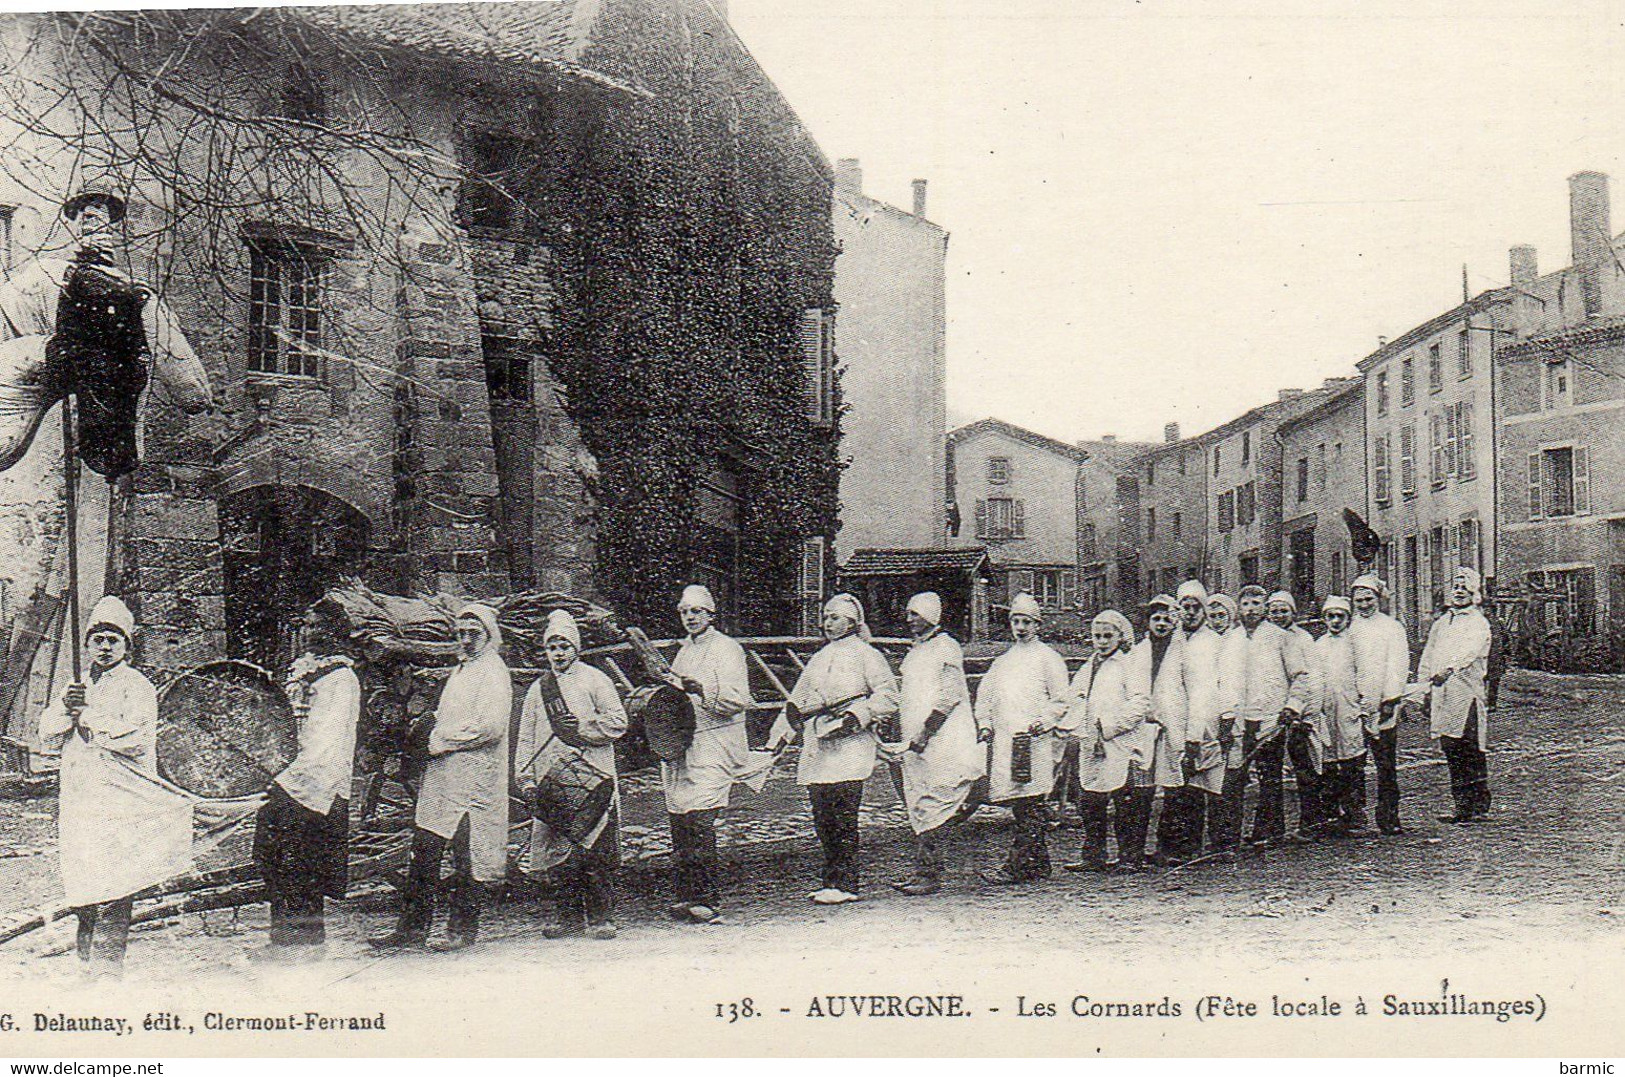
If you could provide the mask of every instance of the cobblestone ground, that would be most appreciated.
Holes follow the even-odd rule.
[[[1243,953],[1263,965],[1341,946],[1350,954],[1492,953],[1524,939],[1560,938],[1583,946],[1594,939],[1618,952],[1625,884],[1625,677],[1559,677],[1518,671],[1508,678],[1494,725],[1491,772],[1496,804],[1490,820],[1465,829],[1439,824],[1434,817],[1449,806],[1444,767],[1423,728],[1410,723],[1401,738],[1407,836],[1271,848],[1236,865],[1214,864],[1137,877],[1075,877],[1062,873],[1046,883],[1003,889],[983,885],[976,872],[998,862],[1009,834],[1005,813],[983,808],[948,843],[949,878],[941,895],[906,899],[885,885],[907,869],[909,842],[901,808],[883,775],[872,781],[863,814],[865,901],[829,910],[806,902],[817,875],[816,843],[801,789],[777,779],[759,796],[740,789],[722,829],[725,919],[709,927],[677,926],[664,919],[668,844],[657,776],[635,774],[624,781],[626,867],[621,874],[618,940],[541,940],[546,901],[512,894],[488,914],[478,949],[456,956],[408,955],[379,960],[362,938],[388,924],[394,898],[385,890],[331,906],[330,960],[303,975],[362,982],[544,962],[550,967],[588,969],[604,959],[649,961],[655,970],[709,969],[747,952],[753,962],[800,961],[810,953],[862,953],[881,969],[891,960],[913,967],[937,954],[991,950],[1018,964],[1025,954],[1064,949],[1079,931],[1108,934],[1124,962],[1175,947],[1197,960],[1219,953]],[[264,906],[185,917],[136,929],[129,972],[137,982],[220,974],[250,985],[263,975],[243,954],[263,941]],[[0,801],[0,910],[47,904],[55,891],[50,800]],[[0,969],[32,978],[69,978],[69,921],[0,948]],[[1057,862],[1073,859],[1077,832],[1062,826],[1050,838]]]

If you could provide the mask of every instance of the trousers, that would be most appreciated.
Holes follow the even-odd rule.
[[[1084,790],[1079,801],[1084,833],[1083,860],[1096,866],[1104,866],[1107,860],[1108,804],[1116,816],[1111,824],[1118,842],[1119,862],[1125,866],[1135,866],[1143,863],[1145,846],[1154,796],[1154,788],[1126,786],[1110,793]]]
[[[855,894],[860,890],[860,862],[859,812],[863,794],[863,781],[846,781],[833,783],[809,784],[807,789],[815,827],[822,848],[823,862],[821,877],[821,886]]]
[[[1157,846],[1160,854],[1179,859],[1190,859],[1200,852],[1206,822],[1209,794],[1201,788],[1192,785],[1165,788],[1162,811],[1157,828]]]
[[[573,927],[580,922],[590,926],[608,923],[613,919],[615,899],[613,881],[617,864],[601,852],[590,849],[576,849],[559,869],[556,907],[559,924]]]
[[[465,815],[453,837],[449,840],[422,828],[415,828],[411,861],[397,931],[426,938],[432,926],[440,884],[441,863],[449,845],[452,856],[452,873],[444,888],[448,913],[447,934],[472,940],[477,936],[480,914],[479,887],[473,877],[470,850],[470,819]]]
[[[1047,842],[1048,820],[1043,796],[1031,796],[1014,799],[1005,803],[1012,810],[1015,832],[1005,865],[1010,874],[1021,879],[1037,879],[1049,877],[1052,869]]]
[[[675,896],[679,902],[713,906],[717,895],[715,877],[718,857],[715,825],[720,809],[707,809],[683,813],[669,814],[671,837]]]
[[[114,974],[121,973],[127,948],[133,908],[133,897],[125,897],[97,904],[78,907],[74,910],[77,916],[76,946],[77,956],[81,962],[99,964]]]
[[[1450,776],[1451,790],[1457,816],[1467,818],[1477,817],[1488,813],[1491,801],[1487,778],[1487,762],[1485,754],[1478,741],[1478,726],[1481,716],[1478,712],[1478,705],[1475,700],[1471,705],[1468,720],[1461,737],[1441,736],[1441,747],[1446,759]]]
[[[1326,790],[1329,779],[1329,767],[1317,772],[1314,765],[1310,742],[1311,732],[1301,725],[1296,725],[1286,733],[1286,752],[1293,768],[1299,802],[1299,832],[1321,828],[1327,820]]]
[[[1376,777],[1376,823],[1379,829],[1387,832],[1400,829],[1400,791],[1397,772],[1397,749],[1398,727],[1394,726],[1365,736]],[[1359,763],[1359,779],[1356,786],[1357,810],[1358,818],[1363,821],[1365,806],[1364,758]]]

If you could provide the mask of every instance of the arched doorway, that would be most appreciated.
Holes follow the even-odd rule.
[[[341,578],[361,574],[365,566],[369,527],[365,516],[350,504],[311,487],[262,485],[248,488],[221,501],[220,512],[224,575],[227,646],[230,655],[278,672],[295,658],[297,623],[304,610]]]

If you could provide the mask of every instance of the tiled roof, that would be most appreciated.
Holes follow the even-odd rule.
[[[983,433],[999,434],[1075,460],[1089,459],[1089,453],[1081,448],[995,418],[985,418],[949,432],[947,438],[950,444],[955,444]]]
[[[496,2],[481,2],[288,7],[281,9],[285,17],[381,44],[456,59],[491,61],[521,67],[546,68],[622,89],[633,89],[601,73],[582,68],[577,62],[588,43],[599,0],[500,0]]]
[[[1537,337],[1503,348],[1498,354],[1502,357],[1517,357],[1549,350],[1561,350],[1571,347],[1613,341],[1625,337],[1625,318],[1616,318],[1605,321],[1578,326]]]
[[[919,572],[933,572],[952,571],[970,573],[979,570],[989,557],[987,552],[982,546],[950,549],[887,549],[861,548],[855,551],[840,571],[844,576],[868,576],[907,575]]]

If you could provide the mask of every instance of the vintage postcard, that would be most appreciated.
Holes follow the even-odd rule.
[[[1609,206],[1625,143],[1614,73],[1625,30],[1601,8],[1431,2],[1170,4],[1088,0],[488,0],[448,3],[0,12],[0,971],[0,1044],[8,1058],[552,1055],[1543,1056],[1593,1066],[1625,1045],[1625,237]]]

